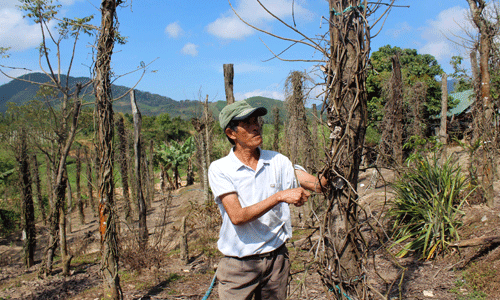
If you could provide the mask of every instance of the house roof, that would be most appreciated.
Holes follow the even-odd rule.
[[[447,115],[448,116],[459,115],[463,113],[465,111],[473,104],[475,99],[474,95],[474,91],[471,89],[472,90],[468,90],[461,92],[450,94],[450,95],[454,100],[458,100],[460,102],[452,109],[448,110]]]

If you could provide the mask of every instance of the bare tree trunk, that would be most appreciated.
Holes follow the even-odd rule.
[[[474,117],[480,117],[478,132],[474,135],[478,136],[481,135],[483,150],[482,152],[477,151],[476,153],[481,153],[482,177],[482,186],[484,193],[484,199],[489,207],[492,207],[494,203],[494,195],[493,184],[495,173],[495,147],[496,143],[495,139],[494,112],[493,101],[491,94],[489,63],[491,47],[497,29],[495,28],[496,24],[486,18],[483,13],[486,6],[486,0],[467,0],[470,8],[472,18],[475,25],[479,31],[479,92],[475,101],[482,104],[482,112],[478,115]]]
[[[146,221],[146,206],[142,190],[141,169],[141,131],[142,121],[141,114],[137,106],[135,99],[134,91],[131,91],[130,94],[131,102],[134,124],[134,138],[135,160],[135,177],[138,208],[139,210],[139,239],[140,247],[142,248],[146,246],[148,239],[148,231]]]
[[[273,110],[273,115],[274,133],[273,144],[272,148],[274,152],[275,151],[279,152],[279,142],[280,124],[279,108],[274,106]]]
[[[367,122],[366,68],[368,64],[370,35],[366,20],[366,1],[350,0],[343,1],[329,0],[330,15],[329,20],[330,44],[327,71],[327,101],[328,123],[331,133],[331,145],[328,152],[330,162],[326,170],[326,175],[329,179],[328,208],[321,226],[321,239],[326,250],[320,256],[322,281],[330,288],[337,298],[343,298],[344,293],[354,295],[358,299],[365,299],[367,292],[364,270],[364,251],[366,250],[360,230],[357,188],[359,169],[361,161]]]
[[[210,147],[210,130],[212,122],[209,114],[208,105],[208,94],[205,99],[204,110],[204,134],[201,134],[201,138],[205,140],[201,144],[204,150],[202,151],[206,157],[202,162],[204,164],[202,169],[203,173],[204,200],[206,205],[210,202],[210,193],[208,179],[208,170],[211,162]],[[232,64],[231,66],[231,70],[230,74],[231,78],[230,92],[232,96],[233,91],[232,84]],[[234,96],[233,98],[233,104],[234,102]]]
[[[206,95],[206,97],[204,105],[204,115],[205,131],[205,135],[206,155],[206,164],[207,168],[206,169],[208,173],[208,168],[211,162],[211,157],[210,144],[211,146],[210,140],[211,142],[210,134],[212,121],[209,112],[208,99],[208,95]]]
[[[73,114],[71,124],[71,128],[68,132],[64,129],[62,132],[67,133],[67,135],[61,135],[60,141],[58,141],[60,149],[59,150],[61,154],[57,163],[57,171],[54,185],[52,191],[53,195],[52,196],[53,202],[51,206],[51,212],[49,218],[49,235],[48,244],[45,251],[46,255],[38,273],[45,275],[49,275],[52,271],[53,258],[57,244],[58,233],[59,229],[59,217],[65,218],[67,216],[60,216],[61,209],[65,202],[65,195],[67,178],[65,174],[66,162],[70,150],[77,130],[78,120],[80,114],[81,102],[79,96],[82,86],[77,83],[74,95],[74,101]],[[67,104],[69,100],[65,99],[63,103]]]
[[[148,182],[148,197],[149,207],[151,207],[154,200],[154,190],[155,192],[154,185],[154,168],[153,164],[154,146],[153,140],[150,140],[149,151],[148,155],[147,174],[148,174],[146,178],[148,179],[147,184]]]
[[[92,155],[88,153],[88,152],[87,148],[84,148],[86,161],[86,166],[87,186],[87,191],[89,204],[96,215],[96,211],[97,213],[93,192],[93,183],[92,164],[93,166],[92,159]]]
[[[76,153],[76,180],[75,178],[76,184],[77,204],[78,208],[79,218],[80,224],[85,224],[84,204],[82,200],[81,187],[81,149],[82,148],[78,147]]]
[[[16,155],[16,159],[19,165],[19,176],[21,191],[21,217],[22,223],[21,225],[24,239],[23,248],[23,259],[27,269],[34,265],[34,254],[36,247],[36,235],[32,189],[32,185],[28,159],[28,152],[26,132],[24,128],[20,129],[19,143]]]
[[[150,207],[151,207],[151,203],[149,201],[149,189],[150,185],[149,184],[148,167],[148,163],[146,158],[147,154],[147,148],[144,143],[141,146],[142,151],[141,154],[141,165],[140,174],[144,200],[145,200],[146,210]]]
[[[305,167],[310,171],[314,172],[313,167],[312,158],[313,144],[308,126],[305,105],[306,99],[305,94],[306,82],[307,78],[305,73],[298,71],[292,71],[285,82],[287,96],[285,101],[288,113],[288,135],[290,139],[290,143],[295,146],[290,147],[290,159],[293,163],[297,163]]]
[[[235,102],[233,91],[233,85],[234,71],[233,64],[225,64],[223,65],[224,75],[225,88],[226,100],[227,104],[231,104]]]
[[[316,170],[316,166],[319,162],[318,153],[319,146],[318,139],[319,141],[318,128],[318,117],[317,108],[316,104],[312,104],[312,111],[313,115],[312,122],[312,133],[311,131],[312,137],[313,147],[314,151],[313,156],[313,160]]]
[[[45,157],[46,169],[46,182],[49,204],[49,208],[52,208],[54,205],[53,190],[54,186],[53,179],[53,172],[52,165],[48,156]]]
[[[187,233],[186,222],[186,218],[185,215],[182,219],[181,224],[181,230],[180,228],[181,233],[180,242],[180,246],[181,258],[184,263],[187,264],[189,263],[189,253],[188,246]]]
[[[45,260],[41,268],[40,273],[43,274],[48,275],[52,273],[52,269],[53,259],[57,245],[58,238],[59,224],[59,217],[66,217],[60,215],[62,207],[64,204],[65,198],[66,182],[66,178],[61,175],[60,179],[53,192],[55,194],[53,197],[55,200],[54,205],[51,209],[51,213],[49,217],[49,234],[48,243],[45,254],[46,252]]]
[[[379,145],[379,154],[377,160],[377,164],[383,162],[387,165],[392,165],[401,166],[403,162],[403,132],[404,130],[402,122],[403,118],[403,89],[401,69],[400,68],[399,53],[391,58],[393,71],[392,76],[388,84],[384,86],[384,92],[386,95],[387,101],[384,107],[384,115],[381,127],[381,139]]]
[[[403,156],[403,133],[401,129],[402,128],[403,110],[403,87],[401,69],[400,60],[400,56],[398,52],[392,59],[393,72],[392,93],[392,97],[395,104],[394,111],[388,113],[393,113],[395,120],[394,124],[395,128],[393,132],[393,139],[394,155],[396,163],[400,166],[403,164],[404,157]]]
[[[194,183],[194,176],[192,160],[190,157],[188,160],[187,172],[186,179],[186,186],[193,185]]]
[[[441,111],[441,118],[439,134],[440,139],[441,143],[446,144],[447,144],[447,140],[448,136],[447,131],[447,121],[448,103],[448,99],[447,78],[447,74],[443,72],[442,77],[442,90]]]
[[[66,227],[66,216],[71,217],[67,213],[64,204],[60,208],[59,229],[59,233],[60,251],[61,255],[62,273],[63,276],[70,276],[70,264],[73,256],[68,254],[67,240]],[[67,177],[67,171],[65,171],[65,181],[68,186],[68,199],[72,199],[71,198],[71,191],[70,184]],[[71,201],[73,200],[69,200],[70,204],[68,207],[71,207]],[[71,231],[71,224],[70,226],[70,233]]]
[[[36,154],[33,154],[31,157],[33,173],[34,180],[35,186],[35,193],[37,201],[38,208],[40,212],[41,217],[44,224],[45,225],[47,224],[47,220],[45,208],[43,201],[41,185],[41,181],[39,171],[39,166]]]
[[[111,56],[114,48],[115,38],[114,18],[116,17],[116,8],[123,2],[120,0],[102,0],[101,5],[101,23],[100,32],[97,45],[97,55],[94,70],[94,86],[96,101],[96,118],[98,126],[97,131],[97,152],[99,156],[99,161],[97,177],[97,182],[99,202],[99,211],[101,242],[101,251],[102,257],[101,264],[101,268],[105,283],[110,291],[110,295],[112,299],[123,299],[118,271],[119,265],[118,245],[116,227],[116,216],[114,200],[113,159],[114,154],[112,142],[113,136],[113,112],[111,98],[111,84],[110,80],[111,68]]]
[[[70,234],[72,231],[72,223],[71,214],[73,211],[73,200],[72,196],[73,196],[72,192],[72,188],[70,183],[69,180],[66,180],[67,184],[67,207],[62,210],[65,213],[64,218],[68,217],[67,218],[67,223],[65,220],[65,229],[67,224],[68,226]],[[67,175],[67,169],[66,172],[66,177]]]
[[[128,175],[128,159],[129,155],[127,150],[128,148],[123,116],[120,115],[117,123],[117,127],[119,142],[119,159],[121,179],[123,194],[124,208],[125,218],[130,224],[132,220],[131,215],[131,208],[129,192]]]
[[[137,187],[137,180],[135,172],[135,168],[131,167],[133,166],[131,165],[135,163],[135,155],[133,158],[129,154],[128,161],[128,176],[130,179],[129,181],[130,185],[131,205],[132,211],[133,209],[133,214],[139,215],[139,208],[137,198],[138,200]],[[133,145],[133,149],[135,152],[135,128],[134,131],[129,134],[127,134],[127,140],[130,140]]]

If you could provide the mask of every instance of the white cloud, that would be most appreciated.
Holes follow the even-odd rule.
[[[258,89],[253,91],[242,93],[235,93],[235,99],[239,101],[239,100],[243,100],[252,97],[256,96],[260,96],[270,98],[281,100],[284,100],[284,96],[282,92],[266,90],[260,90]]]
[[[467,14],[468,10],[459,6],[457,6],[441,11],[435,20],[426,20],[427,25],[422,33],[422,37],[427,40],[440,40],[445,39],[445,36],[452,38],[452,35],[456,35],[461,33],[464,28],[469,28],[468,26],[469,22],[467,18]]]
[[[419,51],[421,53],[425,54],[429,54],[435,57],[438,61],[444,59],[451,57],[456,51],[453,48],[451,44],[447,41],[437,41],[435,42],[430,42],[424,45]]]
[[[178,23],[177,21],[172,23],[166,26],[165,31],[165,32],[169,37],[176,38],[183,34],[184,31]]]
[[[253,34],[254,30],[239,20],[237,17],[230,16],[228,17],[223,17],[219,18],[215,21],[207,26],[207,31],[213,35],[223,39],[242,39],[247,36]]]
[[[60,4],[67,5],[72,5],[76,2],[79,2],[83,0],[58,0],[62,3]]]
[[[34,24],[30,25],[25,18],[24,20],[21,12],[12,8],[5,8],[0,10],[0,44],[4,47],[11,47],[11,51],[19,51],[33,47],[35,47],[39,45],[42,39],[39,25]]]
[[[5,47],[11,47],[11,52],[20,51],[39,46],[42,40],[40,25],[34,23],[28,18],[23,18],[23,13],[17,6],[22,4],[17,0],[0,0],[0,46]],[[72,5],[76,2],[80,2],[83,0],[60,0],[63,7]],[[55,19],[48,24],[50,30],[55,34],[54,29],[56,23]]]
[[[0,0],[0,7],[5,8],[14,8],[17,6],[15,5],[20,5],[20,4],[19,0]]]
[[[405,34],[406,34],[412,30],[411,26],[406,22],[404,22],[396,25],[396,28],[398,29],[390,29],[386,31],[386,34],[396,39]]]
[[[245,24],[236,16],[231,9],[207,26],[207,31],[213,35],[223,39],[241,39],[254,33],[255,31]],[[292,4],[296,20],[304,20],[309,21],[313,14],[302,6],[300,4],[301,1],[283,0],[261,0],[265,7],[279,18],[284,19],[292,15]],[[268,13],[254,0],[240,0],[234,7],[239,16],[246,21],[253,25],[261,28],[265,28],[269,22],[275,19]]]
[[[438,60],[446,60],[459,53],[462,49],[458,49],[456,45],[452,42],[449,39],[461,42],[457,36],[464,36],[464,30],[472,30],[471,24],[467,18],[468,9],[456,6],[440,12],[436,19],[427,20],[426,25],[422,28],[422,38],[425,41],[419,50],[420,53],[429,54],[433,55]]]
[[[189,55],[193,56],[193,57],[198,55],[198,51],[197,49],[199,46],[192,43],[189,43],[185,44],[181,51],[182,54]]]

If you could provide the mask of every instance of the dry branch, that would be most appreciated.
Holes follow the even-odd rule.
[[[469,247],[483,245],[488,245],[496,243],[500,243],[500,236],[486,236],[488,237],[483,237],[475,238],[464,240],[451,244],[450,246],[455,247]]]

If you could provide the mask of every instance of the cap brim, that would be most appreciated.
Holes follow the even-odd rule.
[[[267,114],[267,109],[263,107],[257,107],[259,108],[254,108],[247,110],[244,111],[238,115],[232,118],[232,120],[234,120],[238,121],[246,119],[252,115],[263,116]]]

